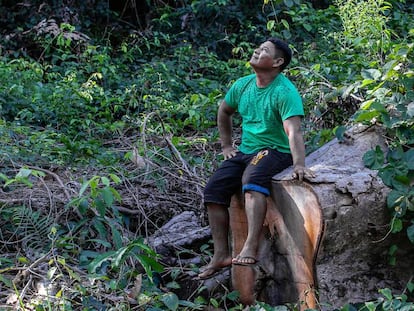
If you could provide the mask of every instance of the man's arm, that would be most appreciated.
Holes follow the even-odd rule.
[[[284,129],[288,137],[293,160],[293,170],[294,168],[293,177],[298,179],[302,181],[304,177],[314,177],[314,173],[310,170],[305,168],[305,147],[301,130],[300,126],[301,124],[301,119],[298,115],[287,119],[283,123]]]
[[[223,155],[225,160],[235,156],[237,151],[233,148],[232,141],[232,116],[236,110],[225,104],[227,103],[223,100],[218,110],[218,114],[217,118],[218,128],[221,140],[221,144],[223,152]]]

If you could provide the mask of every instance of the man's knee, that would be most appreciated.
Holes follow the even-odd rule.
[[[270,194],[269,188],[258,184],[248,183],[249,184],[244,184],[242,188],[242,192],[246,195],[247,192],[256,192],[266,196],[269,196]]]

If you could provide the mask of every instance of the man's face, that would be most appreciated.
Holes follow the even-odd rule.
[[[277,52],[275,47],[273,43],[269,41],[267,41],[262,44],[261,44],[259,48],[255,49],[255,50],[250,60],[250,63],[252,67],[257,68],[269,68],[269,69],[273,67],[275,61],[275,57]]]

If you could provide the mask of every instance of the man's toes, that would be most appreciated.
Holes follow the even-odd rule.
[[[218,269],[210,267],[207,268],[205,268],[199,275],[198,273],[198,278],[202,280],[205,279],[211,278],[212,277],[217,273]]]

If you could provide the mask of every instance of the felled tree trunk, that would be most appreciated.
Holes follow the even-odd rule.
[[[291,180],[291,168],[274,177],[271,195],[268,200],[268,209],[260,243],[259,262],[255,268],[234,265],[231,270],[225,269],[215,277],[204,281],[195,280],[196,272],[189,272],[177,294],[183,299],[191,297],[203,281],[203,296],[209,297],[220,296],[222,287],[239,290],[241,301],[247,305],[259,300],[274,306],[287,303],[298,303],[302,309],[317,307],[323,310],[334,310],[348,304],[375,300],[379,296],[378,289],[389,288],[396,294],[400,294],[414,273],[414,250],[407,238],[388,234],[390,217],[386,207],[386,197],[389,191],[375,172],[364,167],[362,160],[364,153],[378,145],[387,150],[381,134],[376,128],[363,128],[356,126],[347,132],[347,141],[341,142],[335,139],[308,156],[305,164],[317,174],[312,180],[304,182]],[[196,249],[211,238],[209,227],[201,227],[199,218],[193,212],[183,212],[165,225],[149,241],[171,266],[203,265],[199,257],[191,258],[176,255],[180,249]],[[240,251],[247,235],[247,225],[242,196],[234,195],[230,208],[231,218],[232,252],[235,257]],[[387,255],[391,244],[403,245],[405,238],[408,243],[399,249],[397,265],[389,266]]]
[[[316,173],[316,177],[305,183],[291,181],[291,168],[274,177],[272,193],[268,201],[268,211],[261,241],[261,247],[258,266],[254,269],[249,267],[232,267],[232,283],[234,288],[240,291],[242,301],[248,305],[256,299],[275,305],[288,302],[299,303],[302,309],[319,307],[328,310],[340,307],[345,304],[372,300],[379,296],[378,289],[387,287],[400,294],[413,272],[414,251],[409,251],[402,255],[403,260],[398,267],[388,266],[386,257],[392,240],[387,237],[389,218],[386,207],[386,196],[389,190],[381,181],[376,172],[366,168],[362,161],[364,153],[378,145],[386,149],[383,138],[376,128],[364,128],[358,125],[347,132],[347,139],[343,142],[333,140],[307,157],[306,165]],[[240,251],[246,236],[247,225],[244,214],[243,200],[239,196],[234,196],[231,209],[232,222],[233,250],[235,255]]]

